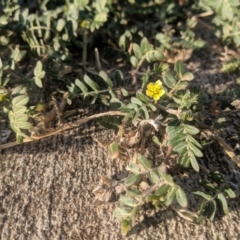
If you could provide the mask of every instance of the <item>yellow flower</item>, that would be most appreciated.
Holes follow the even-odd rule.
[[[149,83],[147,86],[146,95],[152,98],[156,101],[158,101],[165,93],[164,89],[162,87],[162,82],[159,80],[158,80],[154,83]]]

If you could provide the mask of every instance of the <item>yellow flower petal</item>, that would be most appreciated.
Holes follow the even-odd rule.
[[[158,80],[154,83],[149,83],[147,86],[146,95],[152,98],[156,101],[160,99],[165,93],[165,92],[162,87],[162,82],[159,80]]]
[[[152,97],[153,93],[152,91],[148,90],[146,90],[146,95],[150,97]]]
[[[148,88],[149,90],[153,88],[154,86],[154,84],[153,83],[149,83],[147,86],[147,90]]]
[[[162,86],[162,83],[159,79],[158,81],[157,79],[156,84]]]

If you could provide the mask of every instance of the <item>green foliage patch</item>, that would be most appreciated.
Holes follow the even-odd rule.
[[[0,3],[0,106],[16,136],[15,140],[19,143],[39,139],[54,126],[58,134],[61,121],[70,104],[75,108],[93,107],[103,105],[112,113],[97,120],[101,126],[119,130],[118,136],[108,145],[109,155],[114,159],[122,158],[124,150],[132,148],[136,155],[128,160],[126,169],[129,173],[127,177],[119,181],[123,189],[119,198],[119,205],[113,213],[121,221],[122,231],[125,236],[134,225],[145,204],[150,204],[157,208],[171,207],[181,216],[197,224],[206,219],[213,221],[217,210],[225,214],[229,212],[228,201],[239,196],[239,185],[227,180],[223,174],[213,169],[205,169],[201,163],[205,139],[203,133],[207,129],[211,135],[223,148],[225,152],[239,167],[240,161],[229,145],[217,135],[218,131],[217,125],[205,126],[205,122],[202,90],[192,86],[193,74],[185,70],[183,61],[188,59],[194,51],[203,47],[211,39],[236,48],[240,46],[240,3],[236,0],[225,0],[167,1],[163,0],[137,1],[88,0],[34,1],[27,3],[23,1],[7,0]],[[176,183],[177,170],[199,175],[199,189],[188,191]],[[157,167],[145,155],[148,142],[154,143],[164,156]],[[188,194],[201,198],[202,202],[197,212],[188,211]],[[224,64],[222,71],[227,72],[239,70],[239,55]],[[176,160],[171,166],[169,159],[174,156]],[[223,119],[218,118],[219,128]],[[106,200],[110,200],[108,188]],[[109,187],[111,180],[106,180]],[[234,106],[238,110],[238,102]]]

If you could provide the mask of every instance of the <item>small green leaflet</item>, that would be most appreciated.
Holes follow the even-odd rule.
[[[167,87],[171,88],[175,87],[176,83],[176,80],[169,71],[167,72],[166,73],[163,77],[163,80]]]
[[[143,156],[139,154],[137,156],[137,161],[142,165],[144,169],[148,170],[152,168],[152,165],[148,159],[147,159]]]
[[[212,196],[203,192],[199,191],[196,191],[192,193],[203,198],[206,200],[211,200],[212,198]]]
[[[199,130],[195,127],[187,124],[183,124],[184,128],[187,132],[187,133],[191,135],[195,135],[199,133]]]
[[[136,202],[133,198],[125,196],[126,195],[120,195],[119,202],[121,205],[129,206],[130,207],[134,207],[136,206]]]
[[[157,173],[153,170],[153,172],[152,170],[149,174],[149,178],[150,180],[153,184],[157,184],[158,183],[160,179]]]
[[[129,196],[136,197],[142,196],[142,192],[140,190],[131,188],[127,188],[126,190],[126,194]]]
[[[75,79],[75,84],[83,93],[87,93],[88,92],[88,88],[78,79]]]
[[[125,218],[130,216],[131,214],[131,208],[122,206],[117,208],[113,211],[113,215],[118,218]]]
[[[199,172],[199,166],[197,161],[194,155],[192,154],[194,153],[188,152],[188,155],[190,159],[191,165],[196,172]]]
[[[126,186],[130,186],[134,184],[139,182],[141,179],[141,174],[132,174],[128,176],[124,181],[124,182]]]
[[[187,199],[185,192],[180,188],[178,188],[176,192],[176,199],[181,206],[185,208],[188,206]]]
[[[113,86],[112,80],[110,79],[106,72],[102,70],[101,72],[100,70],[99,76],[105,81],[109,88],[112,88]]]
[[[84,80],[86,84],[94,90],[97,91],[101,88],[92,80],[85,74],[84,76]]]
[[[141,49],[137,44],[133,43],[133,52],[136,58],[139,60],[142,58],[142,54]]]
[[[184,69],[183,62],[179,60],[175,63],[174,70],[176,71],[177,75],[179,78],[180,79],[181,79],[183,74],[184,74]]]
[[[143,104],[140,100],[135,97],[132,97],[131,99],[131,103],[136,104],[140,106],[144,105]]]
[[[217,197],[221,206],[222,210],[223,210],[224,214],[228,214],[229,212],[228,204],[227,203],[226,199],[222,193],[218,193]]]
[[[157,196],[161,196],[166,194],[170,187],[170,185],[166,184],[162,184],[155,192],[155,193]]]
[[[176,187],[172,186],[170,190],[169,190],[167,195],[166,198],[165,205],[167,206],[171,205],[175,197],[177,189]]]
[[[126,169],[129,171],[133,172],[131,173],[136,173],[137,174],[141,172],[141,170],[138,165],[132,162],[130,162]]]
[[[236,194],[231,188],[226,188],[225,191],[230,198],[236,198],[237,195]]]

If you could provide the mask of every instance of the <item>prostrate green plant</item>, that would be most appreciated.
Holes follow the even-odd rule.
[[[156,131],[161,125],[161,128],[165,127],[166,139],[162,136],[160,141],[157,136],[157,130],[154,134],[153,141],[159,145],[167,147],[170,152],[179,154],[176,162],[173,166],[169,167],[174,169],[178,166],[186,170],[191,166],[198,173],[200,168],[197,158],[203,157],[201,141],[199,139],[201,124],[199,126],[199,121],[201,100],[200,91],[189,87],[189,81],[193,80],[193,76],[190,72],[185,72],[182,62],[177,61],[174,68],[175,74],[167,70],[161,73],[165,88],[159,79],[154,83],[147,83],[146,96],[143,92],[146,83],[143,76],[143,88],[140,95],[138,91],[136,97],[132,98],[130,103],[121,108],[125,111],[128,110],[132,115],[127,115],[124,120],[132,119],[133,123],[143,121],[140,119],[148,119],[150,125],[155,124]],[[207,218],[213,221],[217,208],[225,214],[229,212],[227,203],[228,199],[238,197],[234,191],[239,191],[239,187],[226,181],[220,173],[216,171],[207,171],[210,181],[200,180],[200,187],[198,191],[193,191],[193,194],[200,196],[204,199],[199,210],[198,214],[184,209],[188,207],[187,200],[187,195],[183,189],[174,182],[174,177],[167,173],[168,158],[166,155],[159,167],[153,167],[150,161],[138,153],[136,161],[134,159],[128,164],[127,169],[130,173],[124,180],[124,194],[121,194],[119,201],[120,205],[113,213],[117,218],[121,219],[122,231],[125,236],[134,225],[137,215],[141,213],[142,207],[145,203],[150,202],[157,208],[166,207],[170,206],[177,211],[179,215],[195,223],[198,223]],[[154,111],[154,116],[163,115],[160,122],[155,119],[155,123],[150,122],[149,116],[153,116]],[[140,184],[144,182],[147,183],[147,189],[142,190]],[[175,199],[183,209],[175,208]],[[142,111],[143,106],[147,107],[147,103],[153,106]],[[154,76],[153,71],[155,70],[150,70],[150,75]],[[136,151],[142,151],[142,145],[140,149],[136,148]],[[115,151],[120,151],[116,146]],[[113,150],[112,155],[116,154]],[[146,115],[145,111],[149,112]]]
[[[102,103],[108,106],[111,104],[109,99],[116,99],[117,95],[128,96],[128,91],[124,87],[124,80],[122,72],[119,70],[116,71],[114,75],[114,79],[112,80],[105,71],[101,70],[99,73],[95,72],[90,72],[88,76],[86,73],[83,77],[83,80],[77,79],[72,83],[68,86],[69,96],[67,102],[71,104],[73,98],[81,97],[84,101],[84,102],[89,103],[93,105],[96,101],[99,98]]]
[[[27,89],[24,85],[20,85],[14,89],[11,93],[10,97],[11,101],[11,106],[9,110],[8,108],[8,116],[10,121],[10,125],[12,129],[16,134],[16,138],[18,142],[22,142],[23,138],[28,138],[28,136],[21,130],[26,130],[31,129],[32,125],[28,120],[29,118],[26,106],[29,100],[29,97],[27,93]]]
[[[119,199],[120,206],[114,210],[114,214],[116,217],[121,219],[122,231],[124,235],[128,232],[135,223],[135,219],[146,202],[150,202],[157,208],[170,206],[173,202],[175,198],[180,205],[186,209],[187,205],[187,198],[184,191],[174,182],[171,176],[162,171],[161,166],[157,168],[153,168],[151,162],[142,155],[138,154],[136,163],[130,162],[126,169],[132,173],[124,180],[125,189],[126,195],[122,194]],[[148,189],[144,191],[139,189],[139,182],[140,184],[144,178],[144,181],[152,184]]]
[[[46,106],[50,101],[54,102],[53,113],[53,121],[61,116],[60,105],[71,104],[80,98],[82,105],[77,108],[101,103],[113,110],[117,110],[123,118],[113,116],[116,111],[98,120],[99,124],[108,128],[119,129],[119,134],[109,146],[109,154],[116,160],[121,154],[122,149],[135,147],[137,157],[129,161],[127,168],[129,176],[122,180],[124,188],[119,200],[120,206],[114,211],[114,215],[121,219],[123,233],[127,234],[133,226],[145,203],[150,203],[157,208],[170,207],[180,215],[196,223],[206,219],[214,220],[217,208],[228,214],[228,200],[239,196],[239,186],[226,180],[222,174],[212,169],[206,173],[197,190],[189,189],[187,193],[182,187],[175,182],[176,170],[194,172],[201,180],[202,176],[198,172],[204,168],[197,159],[203,157],[202,130],[203,119],[200,89],[190,87],[193,77],[193,73],[185,72],[181,59],[188,59],[194,50],[203,47],[205,43],[196,29],[200,23],[204,23],[204,31],[206,26],[227,44],[240,45],[239,0],[226,0],[178,1],[155,0],[145,1],[80,0],[38,1],[32,2],[7,0],[0,3],[0,103],[9,119],[10,126],[16,134],[16,140],[21,143],[30,134],[36,123],[34,116],[38,115],[43,118],[50,112],[38,105]],[[156,144],[162,151],[159,166],[147,159],[144,154],[149,142]],[[197,214],[189,211],[187,197],[190,191],[204,199]],[[100,67],[100,60],[110,68],[115,67],[119,61],[125,66],[124,70],[132,76],[131,83],[124,78],[125,74],[117,68],[112,71]],[[224,65],[223,71],[227,72],[239,69],[239,58]],[[58,74],[66,65],[73,65],[78,68],[70,70],[69,74]],[[98,72],[93,70],[93,60],[88,56],[93,56],[93,46],[95,49]],[[45,99],[32,99],[36,91],[44,92]],[[189,50],[188,57],[174,56],[185,50]],[[114,52],[114,57],[108,59],[108,49]],[[168,161],[172,155],[177,156],[174,163]],[[29,62],[34,63],[30,72],[27,66]],[[207,24],[201,19],[208,16]],[[168,63],[175,63],[174,70]],[[106,200],[112,195],[108,192]],[[47,63],[38,58],[47,59]],[[129,127],[134,129],[129,133]]]
[[[240,46],[240,25],[239,27],[240,19],[240,12],[239,8],[240,4],[238,0],[220,0],[216,3],[215,1],[211,0],[201,0],[199,4],[200,7],[205,10],[212,13],[213,16],[211,21],[214,25],[214,27],[215,33],[217,37],[222,38],[222,40],[228,44],[233,42],[236,46]]]

